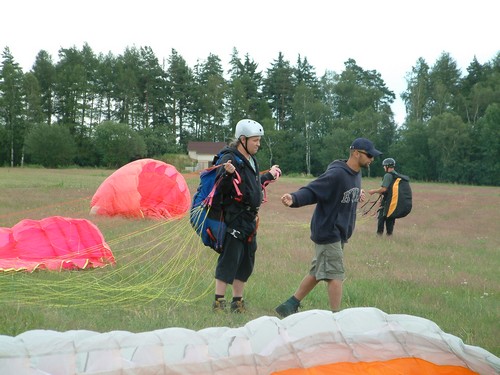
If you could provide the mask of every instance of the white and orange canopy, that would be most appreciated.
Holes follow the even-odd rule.
[[[102,333],[87,331],[60,332],[40,330],[29,331],[14,337],[0,335],[0,373],[21,375],[34,374],[56,375],[77,374],[109,375],[134,374],[138,375],[155,374],[218,374],[225,375],[246,374],[328,374],[332,373],[353,374],[424,374],[494,375],[500,372],[500,359],[482,348],[466,345],[457,337],[444,332],[433,322],[419,317],[407,315],[390,315],[374,308],[350,308],[334,314],[328,311],[312,310],[294,314],[282,320],[267,316],[256,319],[239,328],[213,327],[197,331],[180,328],[172,328],[140,333],[121,331]]]

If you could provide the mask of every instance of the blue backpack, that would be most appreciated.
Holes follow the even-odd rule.
[[[227,230],[227,226],[225,222],[221,205],[221,198],[217,191],[217,187],[220,181],[217,177],[217,169],[223,165],[220,162],[221,156],[228,151],[222,151],[214,157],[213,166],[203,170],[200,174],[200,182],[196,192],[193,197],[190,213],[190,223],[202,240],[203,244],[211,248],[220,254],[222,252],[224,239]],[[235,171],[236,176],[233,181],[237,195],[241,197],[241,193],[238,186],[242,181],[237,171]],[[234,165],[240,165],[244,162],[232,153],[232,161]]]

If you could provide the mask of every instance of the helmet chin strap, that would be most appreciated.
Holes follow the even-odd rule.
[[[246,152],[248,156],[246,157],[251,156],[250,152],[248,151],[247,146],[248,139],[249,138],[245,137],[245,143],[243,143],[240,138],[244,136],[241,136],[240,135],[239,142],[242,146]]]

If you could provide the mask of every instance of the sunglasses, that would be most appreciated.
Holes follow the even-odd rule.
[[[369,153],[366,152],[361,150],[357,150],[358,152],[364,154],[369,158],[374,158],[374,156]]]

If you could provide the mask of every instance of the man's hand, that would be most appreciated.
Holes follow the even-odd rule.
[[[360,197],[359,201],[362,202],[364,202],[366,199],[366,195],[364,189],[361,189]]]
[[[281,198],[282,203],[286,206],[289,207],[293,204],[293,199],[291,195],[292,194],[286,193]]]
[[[279,167],[279,165],[273,165],[269,171],[272,175],[275,180],[279,178],[280,177],[282,173]]]
[[[227,173],[231,174],[235,172],[235,167],[231,162],[231,160],[228,160],[228,162],[224,163],[224,168]]]

